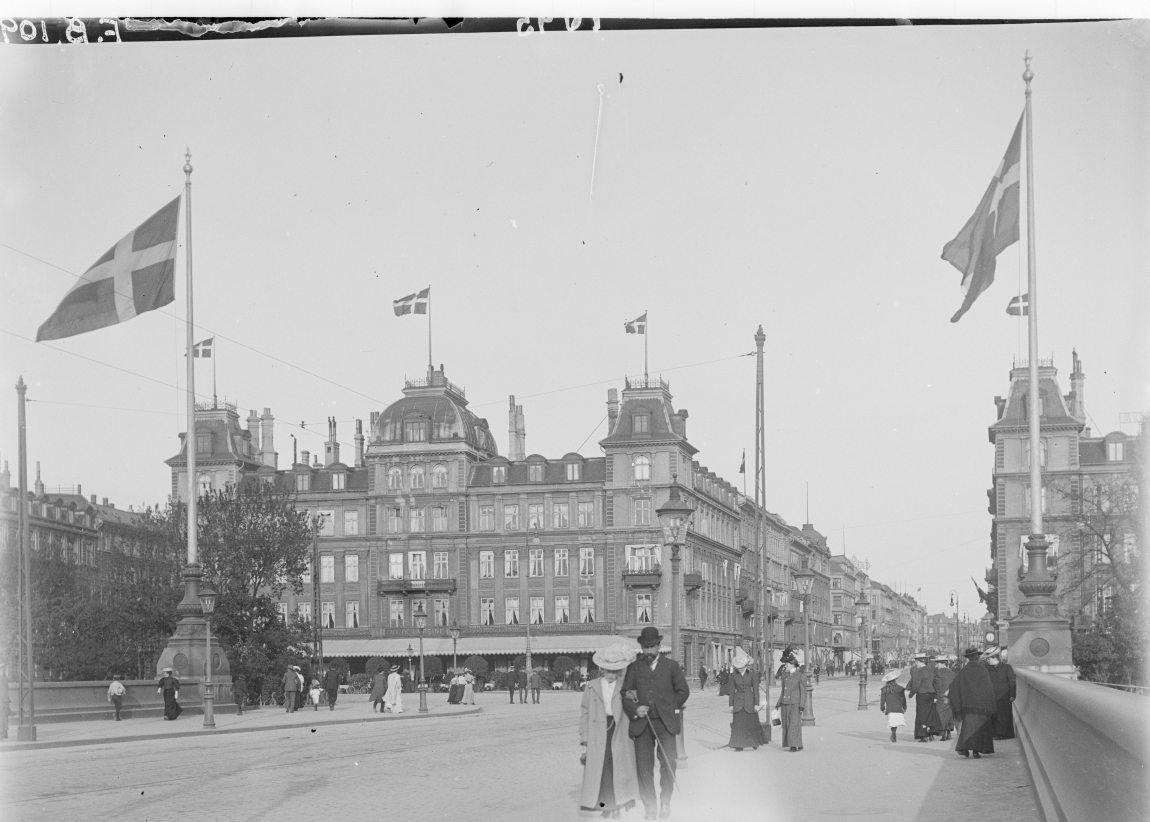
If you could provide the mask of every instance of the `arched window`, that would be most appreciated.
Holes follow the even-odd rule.
[[[400,491],[402,484],[402,472],[400,468],[396,467],[393,467],[387,470],[387,489],[390,491]]]
[[[650,474],[651,460],[649,456],[641,453],[633,458],[633,475],[635,481],[650,481]]]
[[[426,479],[425,470],[422,465],[413,465],[410,470],[409,474],[410,482],[410,486],[412,490],[420,490],[426,488]]]
[[[447,479],[448,475],[447,468],[444,464],[438,464],[433,467],[431,477],[432,487],[436,489],[445,489],[447,486]]]

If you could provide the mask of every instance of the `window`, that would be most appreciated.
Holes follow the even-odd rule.
[[[402,473],[400,468],[396,467],[391,467],[387,472],[387,489],[390,491],[399,491],[402,487]]]
[[[449,600],[445,598],[435,598],[433,601],[433,609],[434,625],[439,626],[447,626],[449,623]]]
[[[414,442],[425,441],[427,438],[427,428],[425,420],[405,420],[404,425],[404,438],[406,442]]]
[[[559,595],[554,597],[554,622],[561,624],[565,624],[569,623],[569,596],[565,595]]]
[[[324,554],[320,556],[320,583],[334,583],[334,555],[328,554]]]
[[[334,536],[334,511],[330,510],[322,510],[316,512],[316,516],[320,518],[319,533],[320,536]]]
[[[415,622],[415,618],[421,615],[426,618],[427,614],[427,604],[425,599],[412,599],[412,612],[413,622]]]
[[[649,526],[651,523],[651,499],[647,498],[641,498],[632,500],[632,524],[638,526]]]
[[[1124,461],[1124,442],[1111,442],[1107,444],[1107,457],[1108,461]]]
[[[344,554],[345,574],[345,582],[359,582],[359,555],[355,553]]]
[[[305,564],[305,568],[301,576],[301,582],[309,585],[312,581],[312,569],[311,560],[307,559]]]
[[[505,578],[517,578],[519,575],[519,553],[517,549],[514,550],[506,550],[504,554]]]
[[[580,501],[578,504],[577,523],[579,528],[589,528],[594,527],[594,505],[593,501]]]
[[[345,628],[356,628],[360,627],[359,618],[359,607],[360,603],[356,601],[345,602]]]
[[[448,484],[448,474],[447,467],[443,464],[436,464],[432,470],[431,479],[431,484],[433,489],[446,489]]]
[[[343,511],[343,532],[345,536],[357,536],[359,533],[359,511]]]
[[[479,552],[480,569],[479,572],[480,578],[485,578],[489,579],[494,577],[494,552],[488,550]]]
[[[492,484],[501,484],[506,482],[507,471],[506,466],[492,466]]]
[[[212,490],[212,479],[210,475],[206,474],[198,474],[198,486],[200,495],[209,494]]]
[[[577,481],[581,479],[581,463],[566,463],[566,479],[569,481]]]
[[[656,571],[659,567],[660,554],[658,545],[626,545],[625,549],[626,559],[626,571],[632,573],[650,573]]]
[[[336,472],[331,475],[332,487],[333,491],[346,489],[346,474],[342,472]]]
[[[399,533],[402,531],[401,524],[401,512],[399,508],[389,507],[386,511],[387,522],[386,527],[388,533]]]
[[[833,624],[838,625],[843,625],[842,618],[842,614],[837,612],[833,614]],[[841,644],[841,640],[840,642],[836,644]]]
[[[389,623],[391,627],[404,627],[404,609],[405,602],[401,599],[391,599],[389,603]]]
[[[335,628],[335,623],[334,615],[335,611],[335,601],[325,601],[321,603],[321,623],[324,628]]]
[[[544,597],[540,596],[538,597],[532,596],[529,600],[529,617],[531,625],[540,625],[544,623]]]
[[[552,508],[552,527],[557,528],[565,528],[569,527],[569,503],[553,503]]]
[[[510,596],[505,598],[505,623],[509,625],[520,625],[519,612],[519,596]]]
[[[296,491],[303,491],[305,492],[310,490],[310,474],[306,473],[297,473],[295,476],[295,487]]]
[[[553,574],[556,578],[569,577],[569,549],[564,547],[554,549],[554,567]]]
[[[426,486],[426,479],[425,470],[422,465],[415,465],[410,468],[409,474],[410,488],[413,490],[423,490]]]
[[[400,580],[404,578],[403,553],[389,553],[389,579],[396,580]]]
[[[277,605],[277,609],[279,613],[280,619],[285,623],[287,622],[288,612],[288,607],[287,603],[283,602],[279,602]]]
[[[431,523],[433,532],[446,532],[448,528],[447,508],[443,506],[436,506],[431,509],[432,519]]]
[[[480,617],[482,625],[493,626],[495,623],[494,612],[495,614],[495,602],[494,598],[481,598],[481,602]]]
[[[649,456],[644,454],[633,456],[633,477],[635,481],[650,481],[650,476],[651,460]]]
[[[633,429],[633,433],[640,434],[645,434],[650,433],[650,414],[645,413],[637,413],[632,415]]]
[[[542,577],[544,573],[543,569],[544,565],[543,548],[531,548],[529,551],[529,576],[534,577]]]
[[[650,623],[652,612],[652,597],[650,593],[638,593],[636,596],[636,622],[641,623]]]
[[[494,513],[494,505],[479,505],[479,529],[482,531],[493,531],[495,528]]]
[[[529,482],[542,482],[544,477],[544,465],[537,463],[529,465]]]
[[[544,520],[544,507],[542,503],[528,503],[527,525],[528,529],[541,529],[545,527]]]
[[[448,552],[434,552],[433,557],[433,578],[438,579],[445,579],[449,577],[448,556]]]
[[[593,546],[580,546],[580,565],[579,572],[581,576],[590,576],[594,574],[595,565],[594,550]]]
[[[580,598],[580,621],[583,623],[594,623],[594,595],[582,595]]]
[[[312,617],[311,607],[312,603],[309,601],[300,601],[296,607],[296,615],[299,620],[310,622]]]
[[[1024,516],[1030,516],[1032,508],[1031,495],[1031,486],[1028,484],[1024,486]],[[1047,514],[1047,490],[1045,484],[1040,489],[1041,508],[1043,515]]]
[[[204,454],[211,453],[212,449],[212,434],[209,432],[196,433],[196,454]]]
[[[519,506],[516,504],[508,504],[504,506],[504,530],[518,530],[519,526]]]
[[[426,552],[422,551],[412,551],[408,553],[408,559],[410,574],[410,578],[414,580],[421,580],[426,578]]]
[[[1047,439],[1040,439],[1040,467],[1045,468],[1047,464]],[[1029,439],[1023,441],[1023,450],[1025,463],[1029,469],[1030,466],[1030,453],[1031,445]]]
[[[422,508],[413,508],[409,509],[409,533],[424,533],[426,529],[426,511]]]

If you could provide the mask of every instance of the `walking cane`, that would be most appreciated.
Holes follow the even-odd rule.
[[[645,718],[651,731],[655,741],[656,747],[663,760],[670,764],[670,760],[668,759],[651,722],[649,714]],[[677,790],[679,788],[674,768],[668,768],[671,774],[673,784]]]

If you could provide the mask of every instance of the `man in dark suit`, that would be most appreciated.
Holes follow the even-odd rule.
[[[644,804],[646,819],[669,818],[677,760],[676,736],[682,730],[682,711],[690,692],[686,679],[678,663],[668,657],[661,657],[658,651],[663,638],[653,626],[643,628],[638,639],[643,653],[627,668],[622,689],[623,708],[631,719],[629,732],[635,743],[635,754],[640,796]],[[656,746],[659,750],[660,768],[660,790],[657,804],[654,785],[654,767]]]

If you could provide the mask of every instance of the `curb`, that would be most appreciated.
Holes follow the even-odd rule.
[[[49,741],[36,741],[28,742],[14,741],[0,747],[0,755],[7,752],[132,742],[152,740],[185,738],[195,736],[216,736],[230,734],[291,730],[305,730],[325,726],[440,718],[446,719],[480,714],[483,708],[477,707],[448,714],[420,714],[416,711],[404,713],[400,715],[338,719],[307,723],[284,723],[269,725],[216,729],[200,728],[174,732],[125,736]]]

